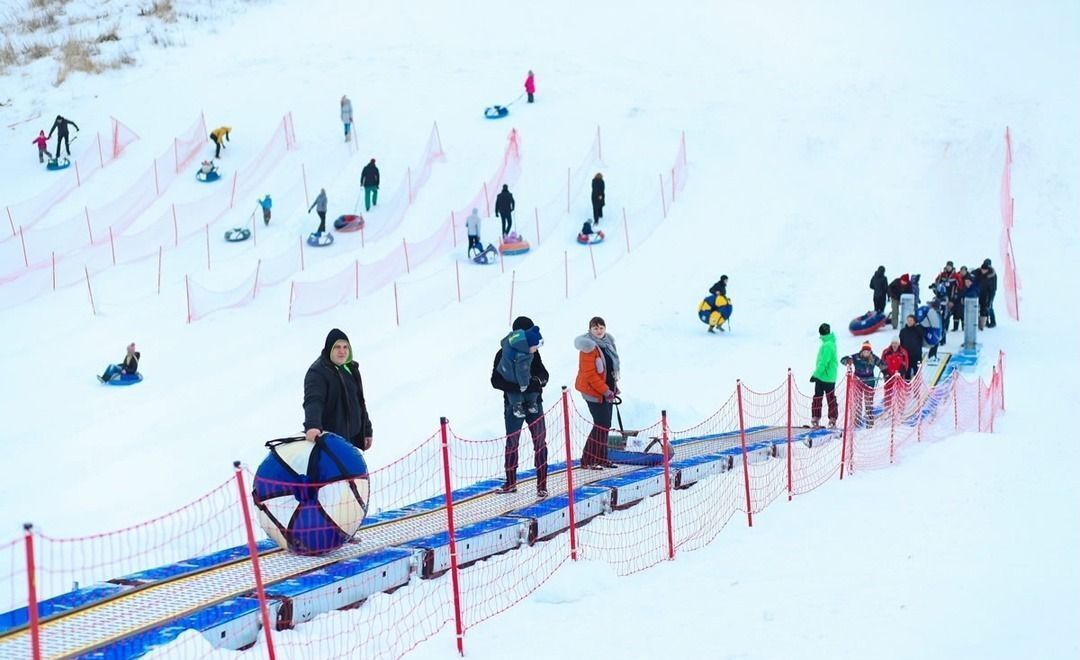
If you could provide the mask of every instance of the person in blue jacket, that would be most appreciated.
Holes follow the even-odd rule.
[[[264,225],[268,225],[271,219],[272,200],[270,195],[268,192],[263,199],[258,200],[258,203],[262,209]]]
[[[882,359],[873,353],[872,344],[866,340],[860,347],[860,351],[849,356],[845,356],[840,359],[841,364],[852,366],[854,376],[859,379],[863,386],[855,389],[856,411],[859,397],[863,399],[865,425],[868,429],[873,426],[873,408],[876,380],[874,369],[878,368],[884,378],[886,374],[886,364]]]

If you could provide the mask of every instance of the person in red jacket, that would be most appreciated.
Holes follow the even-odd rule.
[[[536,90],[535,85],[534,74],[532,70],[529,70],[524,85],[527,96],[527,103],[534,103],[534,95]]]
[[[881,358],[885,365],[884,373],[886,380],[884,390],[884,406],[886,411],[890,410],[894,400],[902,406],[902,397],[905,385],[904,379],[909,369],[909,357],[907,351],[901,345],[898,337],[893,337],[889,347],[883,351]]]
[[[38,146],[39,163],[45,163],[45,155],[51,160],[52,158],[51,154],[47,149],[47,138],[44,131],[41,130],[38,137],[33,140],[32,143]]]
[[[585,400],[593,420],[593,427],[586,442],[580,462],[581,468],[597,470],[617,466],[607,458],[608,433],[610,429],[615,399],[619,391],[617,385],[620,366],[618,354],[613,337],[606,333],[606,323],[601,317],[593,317],[589,324],[589,332],[576,338],[573,343],[579,351],[579,367],[574,386]]]

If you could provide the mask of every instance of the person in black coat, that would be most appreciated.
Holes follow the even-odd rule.
[[[60,115],[57,115],[53,125],[47,137],[47,139],[52,137],[53,133],[57,132],[57,142],[55,152],[58,160],[60,156],[60,147],[62,141],[64,145],[67,155],[70,156],[69,130],[68,126],[74,126],[77,131],[80,128],[72,121],[65,118]]]
[[[605,202],[605,184],[602,173],[597,173],[592,180],[592,186],[591,199],[593,211],[593,223],[597,225],[602,217],[603,209]]]
[[[496,196],[495,211],[502,221],[502,234],[504,238],[510,233],[512,225],[512,213],[515,209],[515,202],[513,197],[508,189],[508,185],[504,184],[501,192]]]
[[[524,418],[514,416],[507,393],[520,391],[520,387],[517,383],[508,381],[498,372],[498,366],[502,357],[501,347],[495,354],[490,380],[492,387],[503,392],[504,421],[506,432],[505,458],[504,463],[506,481],[498,492],[505,493],[516,492],[519,445],[522,424],[527,423],[531,434],[534,454],[534,464],[537,476],[536,491],[537,498],[547,497],[547,471],[548,451],[546,443],[546,427],[542,399],[542,389],[548,382],[549,374],[542,361],[539,351],[533,354],[530,373],[531,377],[526,392],[537,392],[537,412],[533,413],[527,412]],[[528,330],[534,327],[533,321],[526,316],[519,316],[513,321],[512,330]]]
[[[370,449],[373,439],[372,425],[367,409],[358,365],[352,358],[351,346],[345,333],[335,327],[327,335],[323,350],[307,371],[304,381],[304,397],[303,402],[305,438],[312,442],[323,433],[332,432],[344,438],[361,450]]]
[[[373,157],[368,164],[362,169],[361,176],[361,184],[364,190],[365,200],[365,211],[370,211],[372,206],[377,206],[378,190],[380,183],[380,174]]]
[[[886,299],[889,283],[886,275],[884,266],[879,266],[870,281],[869,287],[873,292],[873,308],[876,313],[883,313],[885,309]]]
[[[980,281],[980,317],[979,326],[981,330],[984,326],[991,328],[996,327],[996,317],[993,308],[993,303],[997,287],[996,271],[991,267],[991,260],[988,258],[983,261],[979,270],[981,274]]]
[[[728,279],[728,275],[722,275],[719,281],[718,281],[709,289],[710,295],[720,295],[727,298],[726,290]]]
[[[925,335],[925,331],[923,327],[918,324],[914,315],[908,315],[906,319],[906,325],[900,331],[899,335],[901,346],[907,351],[909,358],[909,367],[908,372],[905,376],[908,381],[916,374],[921,363],[923,354],[922,352]]]

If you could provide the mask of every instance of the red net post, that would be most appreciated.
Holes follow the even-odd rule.
[[[676,186],[675,169],[673,166],[671,169],[671,174],[672,204],[674,204],[676,200]]]
[[[510,288],[509,309],[508,322],[512,323],[513,319],[513,312],[514,298],[516,279],[516,270],[512,271],[512,276]]]
[[[663,183],[662,173],[658,175],[660,187],[660,198],[662,206],[662,215],[665,220],[667,216],[667,205],[665,191]]]
[[[491,215],[490,200],[488,191],[487,182],[485,181],[483,185],[483,190],[485,205],[486,215],[489,216]]]
[[[187,323],[190,324],[192,319],[191,309],[190,286],[190,279],[188,275],[185,275],[185,285],[186,307],[186,315]]]
[[[534,207],[534,215],[536,228],[537,242],[538,247],[541,241],[540,224],[539,219],[538,208]]]
[[[664,471],[666,524],[667,530],[668,559],[673,560],[675,556],[675,550],[672,508],[672,483],[670,471],[668,422],[666,410],[661,410],[661,421],[663,464]]]
[[[305,206],[307,207],[311,206],[307,180],[306,175],[306,168],[304,163],[301,164],[302,174],[302,178],[305,197]]]
[[[990,392],[990,409],[989,413],[990,417],[989,424],[989,432],[994,433],[994,423],[996,408],[996,393],[998,386],[998,379],[997,370],[996,366],[992,368],[992,372]]]
[[[84,266],[84,270],[88,293],[93,315],[96,316],[96,307],[91,286],[90,278],[89,276],[88,267]]]
[[[400,315],[399,300],[397,283],[395,280],[393,283],[394,304],[395,316],[395,322],[398,327],[400,327]]]
[[[261,269],[261,258],[257,262],[257,263],[251,297],[253,301],[256,296],[258,291],[259,277]]]
[[[173,222],[174,236],[174,248],[178,247],[179,241],[179,234],[176,207],[174,202],[171,206],[171,213]]]
[[[589,254],[592,271],[594,279],[595,281],[597,278],[597,272],[594,253],[592,248],[592,244],[590,242],[589,246]]]
[[[76,159],[74,165],[76,176],[76,180],[77,186],[81,186],[81,178],[79,168],[79,163]]]
[[[851,373],[849,369],[845,377],[844,429],[842,435],[842,445],[840,461],[840,480],[843,480],[845,472],[845,462],[851,442],[850,437],[850,432],[851,428],[850,419],[851,381]],[[847,466],[849,470],[851,466]]]
[[[24,263],[25,267],[29,267],[28,255],[26,245],[24,231],[21,225],[19,228],[19,235],[23,253],[24,259]]]
[[[564,427],[563,429],[565,445],[566,469],[566,477],[568,500],[570,554],[572,560],[577,561],[576,516],[574,506],[573,454],[570,421],[569,394],[566,386],[562,386],[561,401]]]
[[[84,212],[88,233],[89,239],[89,243],[92,245],[94,242],[92,231],[92,227],[89,214],[88,207],[84,207]]]
[[[627,215],[625,207],[623,207],[622,211],[624,230],[624,235],[626,246],[626,251],[628,255],[631,251],[630,238],[628,228]]]
[[[40,660],[41,656],[40,639],[40,633],[36,577],[36,570],[32,524],[26,522],[24,526],[25,536],[25,553],[27,573],[27,589],[29,624],[31,639],[31,652],[33,660]]]
[[[787,480],[788,500],[791,501],[793,496],[792,450],[792,407],[793,399],[792,395],[793,385],[793,375],[790,367],[787,371],[786,386],[786,464]]]
[[[411,273],[407,242],[403,236],[402,241],[403,251],[406,270],[406,273]]]
[[[211,270],[211,258],[210,245],[209,224],[205,224],[205,239],[206,247],[207,265],[208,271]]]
[[[112,265],[115,267],[116,263],[115,240],[111,224],[108,228],[109,233],[110,249],[111,253]]]
[[[461,293],[460,266],[459,262],[455,260],[456,291],[457,293],[457,302],[461,303],[462,299]]]
[[[57,278],[56,273],[56,265],[55,250],[51,254],[52,285],[52,290],[55,291],[57,286],[56,281]]]
[[[463,656],[463,633],[459,578],[453,510],[453,504],[447,427],[448,421],[446,417],[440,417],[441,443],[448,537],[450,551],[451,579],[453,594],[456,634],[456,644],[459,655]]]
[[[596,143],[597,145],[597,155],[598,159],[602,161],[602,151],[601,132],[599,124],[597,127]]]
[[[158,170],[157,160],[155,159],[153,163],[154,173],[155,191],[156,195],[160,196],[161,192],[159,179]]]
[[[751,499],[749,470],[746,443],[746,435],[744,415],[743,396],[743,390],[741,380],[737,380],[736,390],[737,394],[740,440],[741,451],[744,477],[745,496],[747,511],[748,526],[752,527],[752,515],[753,511]]]
[[[157,291],[157,293],[159,296],[161,291],[161,287],[163,260],[163,246],[159,246],[158,261]]]
[[[10,206],[7,206],[6,209],[7,216],[9,220],[9,225],[11,229],[13,238],[16,234],[16,231]]]
[[[240,461],[234,461],[234,466],[236,482],[243,515],[248,549],[256,588],[256,592],[260,607],[260,614],[266,642],[268,657],[272,660],[276,658],[272,634],[272,629],[262,575],[259,557],[259,552],[256,543],[248,499],[244,484]]]

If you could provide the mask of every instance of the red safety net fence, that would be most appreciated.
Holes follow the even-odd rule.
[[[227,598],[236,608],[247,602],[249,614],[230,626],[176,636],[167,650],[174,657],[205,657],[217,648],[255,647],[247,654],[259,657],[400,657],[453,622],[459,652],[467,630],[524,600],[570,560],[604,561],[625,576],[710,543],[739,512],[748,522],[778,499],[801,494],[861,470],[885,467],[901,460],[905,447],[966,431],[993,431],[996,417],[1004,410],[1004,354],[1000,354],[988,380],[968,381],[953,369],[934,387],[919,377],[869,386],[849,374],[837,384],[837,433],[806,434],[811,400],[797,388],[791,372],[777,388],[759,392],[739,383],[716,412],[692,427],[672,432],[666,413],[648,427],[625,431],[620,416],[599,408],[597,421],[581,411],[565,387],[554,404],[520,419],[506,414],[508,435],[484,440],[459,436],[444,417],[437,431],[399,459],[370,473],[367,516],[359,537],[326,555],[303,557],[279,550],[260,533],[250,496],[254,475],[238,466],[229,479],[191,503],[139,525],[104,534],[62,539],[28,528],[25,536],[0,546],[0,625],[0,652],[32,658],[82,654],[194,612]],[[336,587],[328,572],[335,563],[393,548],[412,548],[406,574],[380,588],[387,572],[365,574],[367,583]],[[659,464],[635,470],[633,480],[610,479],[628,470],[592,469],[589,464],[603,461],[614,437],[658,443]],[[295,575],[326,579],[329,587],[296,595]],[[130,647],[108,647],[118,656],[145,652],[134,638]],[[710,472],[694,474],[697,456],[706,459]],[[444,548],[416,554],[415,548]]]
[[[329,259],[341,263],[342,252],[336,249],[330,252],[306,246],[302,237],[298,237],[295,243],[271,255],[258,258],[250,268],[249,276],[234,286],[216,289],[197,283],[194,277],[189,278],[187,313],[188,322],[199,320],[215,312],[246,305],[255,300],[259,292],[284,283],[294,276]],[[429,245],[445,238],[446,227],[442,224],[432,235],[416,243],[404,241],[375,262],[363,263],[358,259],[345,263],[337,273],[319,280],[328,286],[307,297],[307,308],[329,309],[387,284],[398,269],[413,267],[425,259]],[[388,201],[380,203],[378,211],[367,215],[364,228],[359,231],[359,244],[348,250],[355,253],[382,239],[401,226],[409,210],[430,178],[434,165],[445,160],[437,125],[434,124],[417,165],[408,167],[399,185]],[[297,206],[296,191],[285,194],[286,206]],[[302,211],[309,206],[305,173]],[[257,243],[257,223],[253,215],[252,231]],[[254,277],[254,295],[250,295],[252,277]],[[275,209],[281,206],[280,197],[275,200]],[[210,264],[209,245],[207,241],[207,263]],[[301,292],[309,291],[308,287],[300,285]],[[291,296],[297,286],[292,285]]]
[[[1001,269],[1003,292],[1006,302],[1007,311],[1012,319],[1019,321],[1019,296],[1020,284],[1016,269],[1015,255],[1011,236],[1014,220],[1014,211],[1015,205],[1011,190],[1012,143],[1010,132],[1007,126],[1004,140],[1005,154],[1002,178],[1000,200],[1002,223],[999,245],[1001,257]]]
[[[111,118],[110,130],[103,136],[99,131],[72,160],[71,167],[57,172],[48,172],[48,176],[55,177],[54,182],[43,191],[21,202],[5,204],[4,208],[10,235],[0,230],[0,245],[18,237],[18,228],[28,229],[44,218],[48,211],[85,182],[95,173],[121,156],[126,147],[140,137],[116,118]],[[7,254],[0,254],[0,273],[8,272],[7,261],[3,259]]]
[[[458,225],[475,208],[491,209],[494,197],[503,185],[512,185],[522,173],[518,131],[511,129],[501,163],[495,173],[484,182],[473,197],[462,207],[454,211],[427,236],[415,241],[402,240],[401,245],[392,249],[373,262],[361,263],[358,259],[330,276],[315,280],[292,280],[289,298],[288,318],[316,315],[333,308],[348,300],[357,300],[360,296],[370,294],[385,287],[397,278],[407,274],[436,255],[445,253],[457,245]]]

